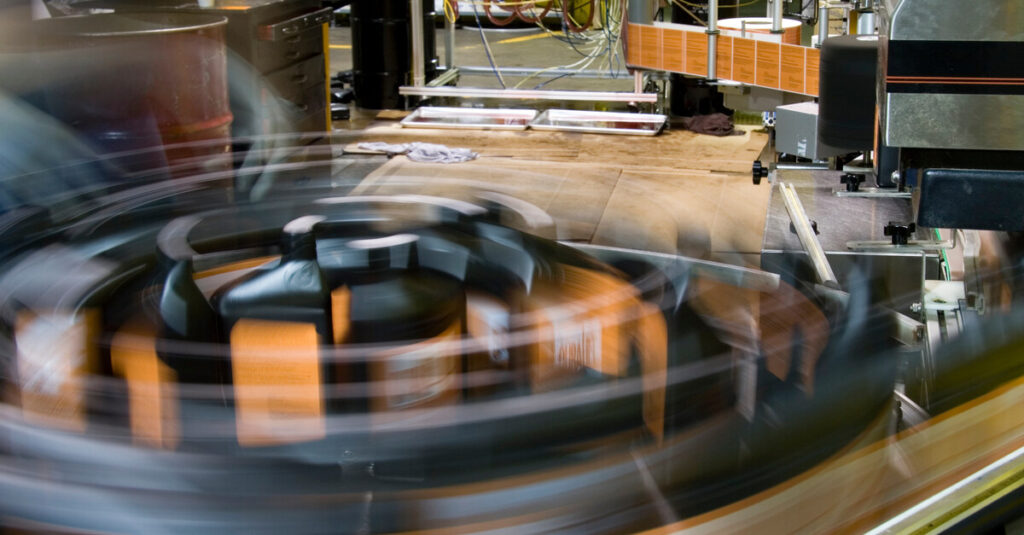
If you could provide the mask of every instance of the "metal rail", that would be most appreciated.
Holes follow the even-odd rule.
[[[822,46],[825,40],[827,40],[829,35],[829,11],[830,9],[827,2],[823,2],[819,9],[818,47]]]
[[[426,78],[425,73],[425,52],[423,46],[424,32],[422,0],[410,0],[411,20],[411,37],[413,45],[412,50],[412,80],[413,86],[420,87],[424,86]]]
[[[706,32],[708,40],[707,76],[708,80],[717,80],[717,50],[719,30],[718,29],[718,0],[709,0],[708,7],[708,26]]]
[[[783,15],[783,0],[770,0],[772,12],[771,14],[772,24],[771,32],[774,34],[779,34],[784,32],[782,25]]]
[[[654,93],[603,92],[597,91],[495,89],[476,88],[403,86],[399,88],[400,95],[428,97],[483,98],[519,100],[549,100],[654,103],[658,101],[658,95]]]
[[[827,286],[831,285],[838,286],[838,281],[818,240],[812,228],[803,206],[792,184],[779,182],[779,186],[788,213],[802,245],[812,262],[817,277],[820,283]]]
[[[455,21],[449,19],[446,13],[445,15],[444,31],[445,43],[445,67],[450,71],[454,69],[455,30]]]
[[[624,72],[613,74],[606,70],[590,69],[580,71],[580,70],[560,68],[543,69],[545,75],[559,76],[564,75],[580,78],[623,79],[629,78],[629,74]],[[471,75],[493,75],[494,69],[504,75],[517,76],[527,76],[536,73],[539,69],[535,68],[517,67],[498,67],[495,69],[489,66],[460,66],[456,69],[462,74]]]

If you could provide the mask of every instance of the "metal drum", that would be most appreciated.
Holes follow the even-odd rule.
[[[119,161],[128,172],[168,167],[171,176],[178,177],[202,171],[230,170],[230,126],[233,118],[229,108],[225,32],[227,19],[222,16],[178,13],[132,13],[46,19],[34,23],[37,46],[36,62],[41,90],[38,96],[40,107],[74,129],[100,153],[128,153]]]

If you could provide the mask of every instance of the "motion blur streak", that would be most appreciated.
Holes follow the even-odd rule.
[[[711,231],[694,228],[671,206],[637,200],[650,220],[600,221],[571,210],[540,209],[570,187],[571,168],[548,165],[541,153],[514,160],[519,181],[487,181],[494,154],[440,172],[424,163],[400,168],[385,156],[345,152],[346,145],[373,137],[373,130],[296,133],[298,116],[254,68],[222,48],[220,20],[174,24],[128,14],[85,21],[157,25],[128,46],[50,22],[7,19],[0,10],[0,434],[0,527],[16,532],[187,533],[393,533],[508,532],[601,533],[807,533],[867,531],[1024,445],[1024,313],[1012,304],[1020,292],[1013,236],[985,243],[1006,262],[989,264],[980,282],[1002,299],[983,314],[967,315],[960,335],[933,344],[919,321],[877,296],[888,291],[864,263],[835,268],[841,288],[816,285],[803,255],[783,250],[770,262],[746,251],[744,229]],[[184,69],[174,88],[151,85],[173,67],[144,38],[199,31],[177,51],[204,66]],[[658,199],[658,187],[623,186],[636,199]],[[77,84],[102,89],[77,100]],[[913,291],[889,301],[920,299]]]

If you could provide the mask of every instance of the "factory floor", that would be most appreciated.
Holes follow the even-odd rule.
[[[738,127],[736,135],[724,137],[701,135],[673,127],[654,137],[529,131],[509,132],[415,129],[402,128],[397,121],[403,114],[353,111],[353,120],[335,122],[335,141],[354,151],[358,141],[410,142],[425,141],[472,149],[481,155],[476,161],[459,164],[417,164],[400,155],[370,174],[355,188],[356,193],[422,193],[470,199],[484,189],[523,199],[547,211],[555,220],[558,238],[702,257],[756,267],[763,238],[770,188],[767,182],[755,187],[750,180],[751,163],[763,155],[769,136],[749,126]],[[572,48],[538,29],[485,32],[496,65],[540,68],[562,66],[580,58]],[[488,65],[488,61],[477,28],[456,29],[455,64],[460,65]],[[618,79],[560,78],[544,88],[632,91],[633,81],[624,71]],[[351,68],[351,35],[348,27],[333,27],[330,31],[332,72]],[[496,76],[462,76],[459,86],[498,87]],[[438,52],[443,58],[444,32],[437,30]],[[508,102],[487,105],[514,107],[522,103]],[[531,80],[532,87],[546,79]]]

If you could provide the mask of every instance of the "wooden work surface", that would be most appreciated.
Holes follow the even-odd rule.
[[[548,212],[555,219],[558,237],[601,244],[708,257],[755,266],[762,242],[770,190],[767,181],[758,187],[751,184],[750,168],[767,144],[767,136],[744,126],[741,136],[713,137],[676,129],[653,137],[544,132],[491,132],[464,130],[406,129],[393,122],[376,122],[361,132],[358,140],[400,143],[419,141],[469,148],[481,154],[476,161],[457,164],[415,163],[399,155],[365,178],[352,194],[416,193],[472,200],[480,190],[495,191],[525,200]],[[357,152],[354,142],[345,151]]]

